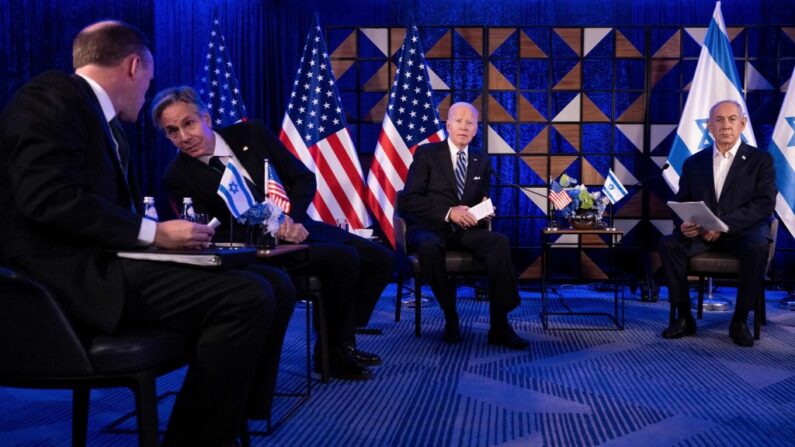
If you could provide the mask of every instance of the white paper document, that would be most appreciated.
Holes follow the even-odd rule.
[[[494,208],[490,198],[481,202],[477,205],[468,209],[468,212],[471,214],[479,221],[484,218],[493,214],[494,214]]]
[[[684,222],[690,222],[700,225],[704,230],[713,231],[727,232],[730,228],[721,220],[707,207],[703,201],[695,202],[680,202],[668,201],[667,204]]]

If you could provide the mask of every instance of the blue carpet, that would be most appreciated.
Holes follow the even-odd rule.
[[[768,325],[762,327],[762,339],[751,349],[735,347],[728,337],[729,313],[705,313],[696,337],[667,341],[658,335],[667,323],[668,307],[664,294],[660,303],[644,303],[627,291],[625,331],[611,331],[608,318],[592,316],[551,316],[549,330],[543,330],[539,319],[540,301],[537,291],[522,292],[522,306],[511,314],[511,321],[518,333],[532,342],[529,350],[519,352],[487,345],[488,304],[475,301],[472,289],[459,289],[459,308],[464,339],[460,345],[448,345],[441,342],[442,314],[436,305],[423,308],[423,337],[413,337],[413,309],[404,309],[401,323],[394,323],[394,286],[389,286],[378,305],[371,325],[385,330],[382,336],[359,335],[359,348],[381,354],[386,362],[376,369],[377,379],[366,383],[335,381],[324,386],[315,377],[311,398],[270,437],[253,436],[253,445],[304,446],[594,446],[795,446],[795,312],[784,311],[775,304],[783,294],[768,292]],[[0,446],[61,446],[70,444],[71,393],[67,392],[0,388]],[[136,446],[136,435],[107,433],[102,428],[133,408],[132,394],[122,388],[93,391],[88,435],[90,446]],[[301,389],[305,370],[304,310],[296,309],[285,347],[278,387],[284,391]],[[612,311],[611,295],[581,286],[558,289],[561,297],[553,296],[553,310]],[[178,389],[185,371],[179,370],[158,380],[160,393]],[[296,401],[292,398],[278,397],[275,404],[276,420]],[[174,398],[168,395],[160,403],[161,426],[165,425]],[[134,418],[121,424],[122,428],[135,429]],[[252,422],[252,430],[264,430],[264,423]],[[723,296],[733,296],[734,289],[722,288]],[[585,327],[598,330],[563,330]]]

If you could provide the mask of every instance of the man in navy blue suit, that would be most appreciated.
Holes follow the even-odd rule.
[[[484,263],[489,281],[490,317],[489,344],[501,345],[514,349],[525,349],[529,343],[513,332],[506,315],[520,304],[516,275],[512,264],[509,241],[505,235],[487,230],[485,221],[478,221],[468,210],[483,200],[489,194],[489,159],[479,148],[469,145],[477,131],[477,111],[470,103],[460,102],[450,106],[446,125],[449,136],[445,141],[424,145],[418,148],[408,173],[405,186],[399,197],[398,208],[407,223],[407,244],[417,251],[421,267],[445,316],[444,340],[451,343],[459,342],[461,338],[455,299],[455,287],[445,270],[445,254],[448,249],[468,251]]]
[[[753,339],[746,323],[749,313],[761,289],[766,267],[769,243],[772,238],[769,225],[775,205],[777,191],[772,156],[742,142],[740,136],[747,122],[740,104],[731,100],[722,100],[710,109],[708,128],[714,139],[714,147],[695,153],[684,162],[676,201],[703,201],[729,228],[728,232],[708,231],[693,223],[675,219],[676,231],[661,240],[659,249],[668,286],[670,305],[676,309],[678,317],[662,334],[663,338],[670,339],[696,334],[696,323],[691,313],[687,274],[689,258],[707,251],[717,251],[730,253],[738,258],[740,263],[736,307],[729,330],[730,337],[736,345],[748,347],[753,346]]]

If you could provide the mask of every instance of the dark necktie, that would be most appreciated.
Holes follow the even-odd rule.
[[[455,174],[456,186],[456,190],[459,201],[462,198],[465,186],[466,180],[466,175],[467,165],[466,154],[464,150],[459,150],[457,153],[457,160]]]
[[[261,188],[253,182],[246,178],[245,177],[245,181],[249,189],[252,193],[256,201],[262,201],[264,195]],[[212,156],[209,160],[208,165],[223,174],[227,168],[222,161],[220,156]]]
[[[114,117],[109,123],[112,134],[117,146],[117,154],[126,180],[129,158],[129,147],[127,139],[118,117]]]
[[[221,160],[221,157],[217,156],[212,156],[209,160],[209,165],[215,169],[222,173],[226,170],[225,166]]]

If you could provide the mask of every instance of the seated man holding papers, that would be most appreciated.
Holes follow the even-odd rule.
[[[529,343],[517,335],[509,325],[507,313],[520,305],[516,276],[512,263],[509,242],[504,234],[488,231],[485,220],[479,220],[472,212],[482,216],[477,205],[488,195],[490,162],[486,154],[469,144],[477,132],[477,111],[471,104],[460,102],[450,107],[446,126],[449,136],[446,141],[421,146],[417,150],[407,176],[405,187],[398,199],[398,208],[407,225],[407,242],[409,247],[417,251],[421,267],[445,316],[444,340],[451,343],[460,342],[461,337],[455,299],[455,287],[445,270],[445,254],[447,249],[466,250],[485,263],[489,283],[490,315],[491,328],[488,335],[489,344],[501,345],[514,349],[525,349]],[[487,218],[494,214],[492,206],[487,212]]]
[[[703,202],[716,217],[729,227],[726,231],[707,229],[695,223],[675,218],[675,232],[661,240],[659,249],[668,286],[670,305],[676,309],[678,317],[661,335],[668,340],[696,334],[696,323],[691,313],[687,272],[690,258],[706,251],[723,251],[738,257],[740,261],[736,307],[729,330],[730,338],[739,346],[753,346],[753,339],[746,322],[749,312],[758,296],[765,273],[769,243],[771,239],[769,224],[774,208],[777,191],[772,156],[746,144],[740,138],[747,121],[741,106],[733,100],[723,100],[712,106],[709,116],[708,128],[714,140],[714,146],[693,154],[683,164],[676,202]]]

